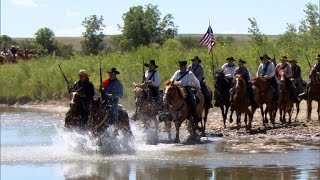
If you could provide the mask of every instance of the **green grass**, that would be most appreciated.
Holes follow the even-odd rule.
[[[127,53],[111,53],[107,55],[103,55],[98,57],[94,56],[75,56],[70,60],[65,60],[58,58],[54,58],[48,57],[41,59],[29,61],[21,61],[17,64],[4,65],[0,66],[0,103],[30,100],[38,100],[42,101],[47,100],[62,100],[68,98],[66,86],[65,82],[58,68],[58,64],[61,65],[66,75],[71,83],[77,80],[77,76],[79,69],[87,69],[91,75],[90,80],[94,83],[96,90],[99,86],[99,58],[101,59],[104,79],[107,78],[106,71],[112,67],[117,67],[121,73],[119,77],[124,86],[124,96],[121,101],[126,107],[133,107],[134,103],[133,96],[133,82],[141,82],[142,76],[142,59],[144,58],[146,63],[150,59],[155,59],[159,67],[159,71],[162,81],[168,80],[178,68],[177,61],[184,59],[190,60],[193,56],[198,55],[203,61],[202,65],[205,70],[205,77],[208,85],[213,88],[213,81],[211,65],[211,54],[208,54],[206,46],[200,49],[183,50],[182,46],[174,40],[168,42],[162,47],[158,46],[142,47],[136,51]],[[255,51],[248,46],[217,46],[214,50],[214,64],[220,67],[225,61],[226,57],[233,56],[237,59],[242,58],[247,61],[247,65],[252,74],[254,74],[260,62]],[[305,78],[309,70],[307,62],[304,59],[304,55],[293,57],[301,61],[300,62],[304,76]],[[314,65],[315,50],[306,51]],[[280,48],[275,53],[271,49],[268,51],[274,53],[278,59],[283,52]],[[98,90],[95,95],[99,95]]]

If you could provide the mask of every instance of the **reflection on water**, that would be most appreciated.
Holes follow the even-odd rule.
[[[0,107],[1,129],[1,179],[43,179],[47,180],[54,179],[121,179],[161,179],[170,180],[180,179],[185,180],[192,179],[238,179],[242,180],[253,179],[320,179],[320,139],[308,139],[273,137],[261,137],[253,136],[241,137],[207,138],[199,144],[181,144],[161,143],[156,146],[145,145],[143,132],[139,126],[132,124],[132,128],[135,138],[133,142],[134,152],[130,153],[100,154],[97,146],[88,135],[75,132],[65,132],[62,127],[62,117],[58,115],[11,109],[3,112]],[[159,137],[166,137],[164,133]]]
[[[279,167],[275,166],[253,167],[221,167],[214,169],[209,168],[204,165],[189,165],[161,163],[152,163],[148,162],[144,163],[140,162],[116,162],[112,163],[90,164],[66,164],[62,165],[63,174],[65,179],[91,179],[100,180],[104,179],[113,180],[132,179],[143,180],[147,179],[170,180],[182,179],[183,180],[206,179],[233,180],[233,179],[242,180],[246,180],[250,179],[257,180],[273,180],[278,179],[282,180],[299,179],[319,179],[320,172],[320,168],[311,170],[303,170],[293,167]]]

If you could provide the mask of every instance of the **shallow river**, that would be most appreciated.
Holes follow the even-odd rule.
[[[159,179],[237,179],[320,179],[320,144],[319,139],[305,139],[297,137],[289,138],[256,136],[247,136],[239,138],[229,137],[218,138],[210,137],[202,139],[201,143],[190,145],[169,143],[164,133],[160,134],[161,143],[157,145],[145,145],[143,132],[137,125],[132,124],[134,138],[126,147],[122,147],[111,153],[101,153],[101,148],[92,141],[89,135],[75,132],[67,132],[62,128],[63,116],[59,115],[28,110],[7,108],[0,108],[1,116],[1,180],[32,179],[124,179],[148,179],[152,180]],[[184,136],[182,132],[181,138],[183,141]],[[120,137],[118,141],[124,141]],[[108,144],[105,148],[110,148]]]

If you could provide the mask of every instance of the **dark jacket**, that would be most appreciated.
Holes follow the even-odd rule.
[[[241,75],[246,82],[250,82],[251,81],[249,72],[247,68],[245,67],[237,67],[235,70],[234,76],[235,75],[239,75],[237,74]]]
[[[294,67],[291,66],[292,72],[292,78],[297,79],[301,79],[301,70],[300,66],[297,65]]]
[[[71,86],[70,91],[71,92],[76,92],[76,91],[80,93],[80,97],[85,101],[89,101],[89,102],[93,99],[94,93],[94,86],[89,80],[82,82],[80,80],[76,82]]]
[[[320,72],[320,63],[318,63],[314,65],[314,70],[315,68],[317,72]]]

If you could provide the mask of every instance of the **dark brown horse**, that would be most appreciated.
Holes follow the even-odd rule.
[[[288,89],[287,83],[291,83],[289,79],[286,76],[287,72],[284,70],[280,70],[279,74],[280,86],[281,96],[281,100],[279,106],[280,117],[280,121],[282,124],[286,123],[286,114],[288,114],[289,122],[290,124],[291,122],[291,120],[293,111],[293,107],[294,103],[292,98]],[[297,114],[298,116],[298,112],[297,110]]]
[[[207,99],[204,101],[203,116],[201,123],[201,129],[203,138],[205,135],[206,124],[208,116],[209,110],[211,108],[210,106],[213,96],[213,94],[210,88],[207,86],[210,96],[208,98],[210,99]]]
[[[167,81],[165,84],[164,90],[164,94],[163,99],[164,105],[169,113],[172,121],[175,123],[176,132],[176,136],[174,140],[175,144],[176,143],[180,142],[179,135],[181,123],[188,119],[188,124],[189,138],[195,138],[198,125],[194,122],[192,117],[190,108],[192,108],[187,104],[186,99],[187,95],[183,87],[175,81]],[[199,91],[197,91],[196,95],[199,100],[196,111],[199,117],[199,119],[201,119],[201,115],[203,111],[204,101],[203,94]]]
[[[309,76],[311,81],[310,84],[309,88],[307,90],[308,97],[307,98],[307,119],[310,120],[311,120],[312,102],[313,100],[318,102],[318,111],[317,109],[318,115],[318,121],[320,121],[320,81],[318,76],[317,73],[316,69],[313,68],[311,71]]]
[[[135,88],[134,89],[135,98],[136,102],[137,113],[139,118],[143,123],[144,127],[144,131],[146,132],[147,136],[147,143],[150,144],[157,144],[158,142],[159,120],[158,122],[157,117],[159,109],[160,104],[153,98],[149,88],[147,84],[145,83],[140,84],[136,84],[134,83]],[[168,134],[169,138],[171,138],[171,134]]]
[[[215,87],[214,93],[215,105],[216,107],[220,107],[222,114],[224,126],[225,129],[226,127],[226,122],[228,111],[231,105],[230,98],[230,94],[229,92],[231,88],[223,72],[224,71],[217,71],[216,74],[214,87]],[[229,120],[231,124],[233,121],[232,116],[233,112],[232,110],[230,116]]]
[[[241,119],[241,115],[244,111],[244,119],[245,125],[247,130],[250,130],[253,117],[253,114],[249,108],[250,104],[249,94],[248,94],[245,80],[243,79],[241,75],[236,75],[234,78],[235,83],[234,88],[233,97],[234,110],[236,111],[237,121],[237,129],[240,129],[241,125],[240,121]],[[247,119],[249,115],[249,124],[247,124]]]
[[[275,118],[277,107],[273,101],[274,95],[274,93],[271,86],[264,77],[256,77],[252,79],[252,84],[254,85],[256,92],[255,94],[257,102],[259,103],[262,117],[263,126],[266,127],[266,123],[268,123],[268,120],[267,115],[268,113],[273,126],[275,125]],[[263,107],[264,104],[266,104],[266,108]]]
[[[68,112],[66,114],[65,121],[65,125],[63,125],[67,128],[74,129],[84,129],[85,127],[84,122],[83,124],[83,119],[81,111],[83,110],[81,103],[80,95],[78,92],[74,92],[70,94],[70,108]]]

